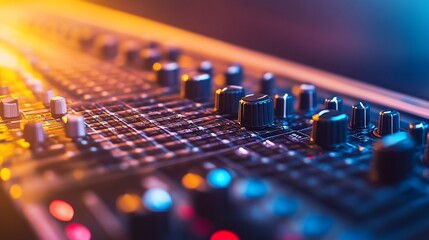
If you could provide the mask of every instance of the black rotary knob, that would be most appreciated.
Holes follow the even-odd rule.
[[[231,85],[217,90],[215,94],[215,103],[214,110],[218,112],[220,114],[226,114],[235,115],[238,113],[239,101],[244,97],[245,91],[243,87],[239,86]]]
[[[198,69],[198,71],[202,73],[206,73],[210,75],[211,76],[213,76],[213,66],[211,62],[209,61],[202,61],[199,66]]]
[[[274,74],[269,72],[267,72],[263,74],[260,82],[261,86],[260,85],[261,91],[260,91],[262,94],[273,95],[276,93],[276,79]]]
[[[348,120],[347,115],[338,111],[334,110],[323,110],[316,114],[312,116],[312,121],[313,121],[311,133],[310,141],[324,148],[333,148],[345,143],[347,139],[347,124]]]
[[[159,85],[169,87],[177,87],[179,84],[179,65],[175,62],[165,61],[158,63],[153,64],[153,69],[156,73],[156,78]]]
[[[294,114],[294,99],[292,95],[288,93],[284,93],[286,94],[276,94],[274,100],[275,112],[275,116],[278,118],[284,119],[289,117]]]
[[[414,140],[417,146],[423,146],[426,144],[427,140],[428,128],[428,124],[425,122],[415,122],[409,124],[409,128],[408,131]]]
[[[308,84],[301,84],[298,89],[298,94],[297,92],[298,100],[298,110],[303,113],[309,113],[316,111],[317,107],[317,103],[316,88],[314,85]]]
[[[134,66],[138,64],[140,60],[140,46],[137,42],[131,41],[126,41],[122,46],[122,50],[124,59],[126,63],[126,64],[130,65],[134,65]]]
[[[399,132],[400,130],[400,115],[398,111],[394,110],[384,110],[379,113],[379,118],[378,127],[375,132],[375,134],[379,136],[383,136]]]
[[[182,79],[181,92],[181,96],[197,102],[206,102],[210,100],[211,92],[211,78],[209,74],[196,72],[190,72],[192,73],[182,75]]]
[[[152,48],[146,48],[140,52],[140,56],[143,69],[148,70],[152,70],[154,64],[158,62],[162,59],[162,56],[158,49]]]
[[[273,124],[274,120],[274,107],[273,100],[268,95],[260,94],[249,94],[242,98],[239,103],[238,116],[238,121],[241,126],[251,129],[262,129],[267,127]]]
[[[113,59],[116,57],[119,51],[119,45],[117,40],[114,36],[108,35],[103,35],[98,37],[97,36],[96,43],[97,53],[100,58],[108,60]]]
[[[174,62],[178,62],[180,57],[182,54],[182,50],[180,48],[173,46],[169,46],[166,52],[166,58],[170,61]]]
[[[335,97],[326,98],[325,101],[325,109],[329,109],[336,110],[342,112],[343,110],[343,101],[341,97],[333,96]]]
[[[228,67],[225,73],[225,85],[236,85],[240,86],[242,84],[243,78],[244,73],[243,68],[240,64],[235,64]]]
[[[400,181],[408,176],[412,171],[416,148],[413,140],[406,132],[399,132],[394,134],[388,135],[382,138],[374,144],[374,150],[372,159],[370,176],[371,180],[384,184],[392,184]]]
[[[355,104],[352,106],[352,112],[349,127],[353,129],[367,129],[372,127],[370,115],[370,105],[364,102],[360,102]]]

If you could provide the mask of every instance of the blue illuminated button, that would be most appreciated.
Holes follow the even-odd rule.
[[[214,188],[225,188],[229,186],[231,184],[232,178],[231,174],[226,170],[221,168],[217,168],[219,169],[214,169],[209,172],[207,176],[207,181],[210,186]]]
[[[143,203],[146,208],[152,211],[157,212],[164,212],[169,210],[172,206],[172,199],[169,193],[163,189],[159,188],[153,188],[146,191],[143,195]]]
[[[268,207],[269,205],[270,209],[274,216],[279,217],[289,217],[293,215],[297,210],[298,206],[298,202],[296,199],[290,198],[282,195],[278,195],[271,199],[268,203]]]
[[[245,199],[258,199],[263,197],[266,195],[268,191],[268,187],[267,183],[259,179],[253,178],[249,178],[241,181],[237,184],[237,188],[236,189],[238,193],[239,196]]]
[[[330,218],[326,216],[318,214],[312,213],[304,217],[302,225],[302,232],[304,236],[305,237],[312,238],[316,238],[324,236],[329,230],[333,224],[333,220]]]

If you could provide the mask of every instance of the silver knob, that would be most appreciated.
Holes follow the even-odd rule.
[[[59,118],[63,116],[67,113],[67,107],[65,98],[60,96],[56,96],[56,97],[51,98],[50,104],[50,108],[52,117],[57,118]]]
[[[80,138],[86,136],[86,131],[84,117],[80,115],[67,115],[65,118],[65,123],[66,137],[75,139]]]

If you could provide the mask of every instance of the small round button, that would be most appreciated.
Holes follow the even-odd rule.
[[[211,92],[211,80],[210,75],[203,73],[193,72],[188,74],[184,74],[182,77],[181,96],[197,102],[206,102],[210,100]]]
[[[352,112],[349,127],[353,129],[367,129],[372,127],[370,116],[371,113],[369,104],[368,104],[364,102],[360,102],[355,104],[352,106]]]
[[[298,110],[303,113],[310,113],[316,111],[317,107],[317,103],[316,88],[314,85],[308,84],[301,84],[298,89],[297,93],[298,99]]]
[[[412,138],[406,132],[399,132],[385,136],[374,144],[373,159],[372,157],[370,178],[374,181],[384,184],[393,184],[402,180],[412,173],[414,158],[414,154],[416,150],[415,144]]]
[[[269,72],[267,72],[263,74],[261,79],[260,82],[261,93],[263,94],[270,95],[274,95],[276,92],[276,79],[274,74]]]
[[[400,131],[400,115],[398,111],[392,110],[384,110],[379,113],[379,118],[378,127],[375,131],[374,133],[379,136],[385,136],[391,134],[396,133]]]
[[[275,112],[275,116],[278,118],[284,119],[289,117],[294,114],[294,99],[292,95],[288,93],[284,93],[286,94],[276,94],[274,100]]]
[[[242,66],[238,64],[235,64],[228,67],[225,73],[225,85],[236,85],[240,86],[242,84],[243,78],[243,68]]]
[[[179,84],[179,65],[175,62],[166,61],[162,61],[162,62],[153,64],[153,68],[156,73],[156,77],[158,84],[162,86],[173,87],[177,87]]]
[[[329,109],[336,110],[342,112],[343,110],[343,101],[341,97],[339,97],[333,96],[335,97],[326,98],[325,101],[325,109]]]
[[[217,90],[215,93],[215,101],[214,110],[220,114],[227,114],[234,115],[238,114],[239,102],[243,97],[245,93],[244,88],[240,86],[231,85]]]
[[[239,108],[238,121],[241,126],[251,129],[262,129],[267,127],[273,124],[274,120],[274,106],[273,101],[268,95],[260,94],[249,94],[242,98],[239,103]]]
[[[347,137],[347,124],[348,120],[347,115],[338,111],[334,110],[323,110],[316,114],[312,116],[312,122],[313,120],[310,141],[324,148],[334,148],[342,144],[346,143]]]
[[[40,98],[43,104],[45,105],[49,105],[51,100],[54,96],[54,94],[52,90],[47,90],[40,93]]]

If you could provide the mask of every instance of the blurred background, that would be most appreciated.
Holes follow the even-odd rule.
[[[208,0],[182,0],[178,1],[166,0],[89,0],[92,2],[131,13],[248,48],[252,49],[356,79],[429,100],[429,1],[425,0],[404,1],[400,0],[382,0],[378,1],[366,0],[357,1],[337,0],[310,1],[266,0],[238,0],[230,1]]]

